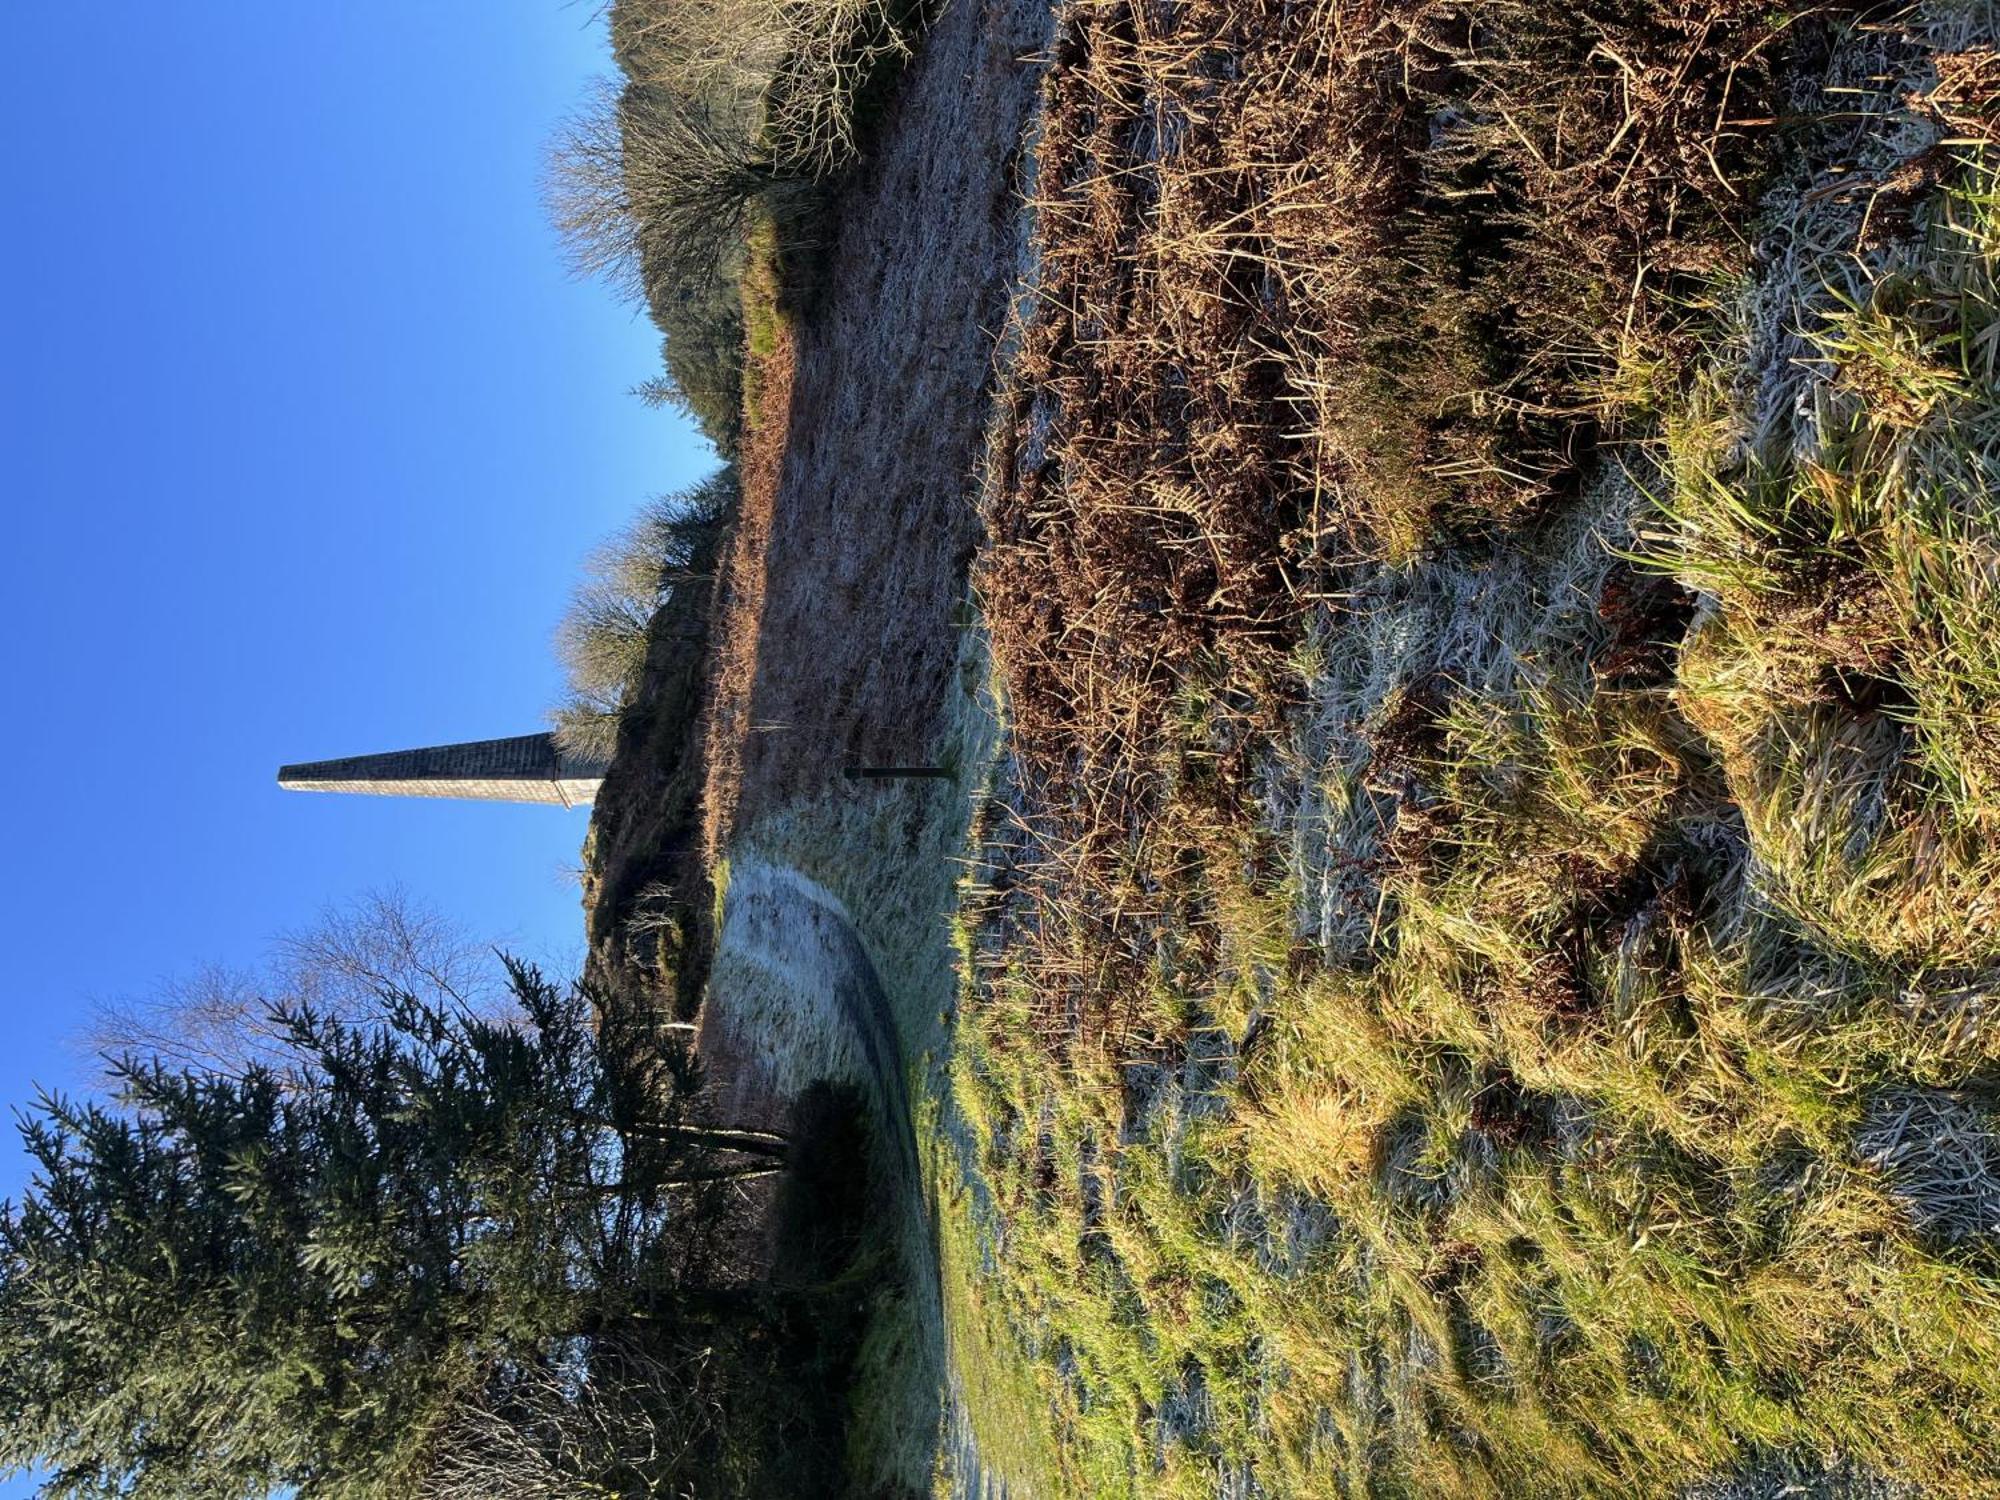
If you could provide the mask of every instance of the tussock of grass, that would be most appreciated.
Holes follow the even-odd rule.
[[[1947,198],[1923,242],[1901,248],[1834,302],[1810,340],[1822,376],[1808,388],[1807,426],[1779,461],[1745,456],[1727,406],[1697,410],[1676,435],[1676,487],[1665,508],[1678,538],[1673,561],[1714,593],[1715,609],[1690,642],[1679,686],[1686,714],[1711,740],[1746,822],[1759,888],[1782,918],[1864,967],[1888,966],[1910,976],[1980,967],[2000,956],[2000,911],[1996,899],[1994,702],[2000,679],[1994,568],[2000,513],[1992,499],[2000,421],[1992,401],[1992,351],[1999,334],[1991,192],[1979,176]]]
[[[967,1011],[952,1097],[972,1136],[965,1225],[985,1313],[1036,1375],[1066,1494],[1267,1495],[1744,1494],[1794,1479],[1829,1493],[2000,1494],[2000,1154],[1990,1002],[2000,983],[1993,746],[2000,721],[2000,514],[1994,507],[1997,227],[1990,8],[1941,5],[1851,33],[1736,7],[1488,8],[1330,7],[1310,21],[1230,10],[1243,70],[1169,54],[1158,15],[1093,4],[1075,10],[1056,64],[1080,80],[1043,209],[1053,328],[1028,370],[1016,501],[1000,507],[996,646],[1017,711],[1018,782],[989,826],[966,914]],[[1238,375],[1275,349],[1268,398],[1293,390],[1316,309],[1283,280],[1230,282],[1185,341],[1154,301],[1177,162],[1131,146],[1136,120],[1199,151],[1268,85],[1329,78],[1403,103],[1415,178],[1381,177],[1380,216],[1478,245],[1468,296],[1523,276],[1531,356],[1426,333],[1405,349],[1354,343],[1346,383],[1382,379],[1434,447],[1382,426],[1393,469],[1322,408],[1272,443],[1248,386],[1164,397],[1224,331]],[[1265,163],[1385,160],[1378,116],[1328,116],[1315,158],[1282,132],[1313,112],[1263,99]],[[1582,213],[1579,248],[1559,274],[1560,207],[1630,144],[1634,196]],[[1233,567],[1230,498],[1250,484],[1280,531],[1263,563]],[[1665,211],[1702,253],[1621,281],[1658,239]],[[1356,328],[1403,336],[1394,284],[1353,305]],[[1404,362],[1491,400],[1426,408]],[[1434,191],[1465,152],[1486,153],[1467,206]],[[1756,134],[1753,95],[1795,126],[1782,160]],[[1540,184],[1511,152],[1551,157],[1558,119],[1569,166]],[[1249,276],[1292,265],[1267,239]],[[1524,73],[1534,49],[1575,66]],[[1447,92],[1478,126],[1435,115]]]

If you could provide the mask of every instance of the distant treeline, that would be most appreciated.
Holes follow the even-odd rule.
[[[705,558],[735,510],[735,467],[744,422],[746,326],[774,316],[772,304],[809,258],[877,101],[892,83],[923,13],[919,0],[613,0],[608,16],[618,76],[601,80],[551,143],[545,181],[545,198],[572,267],[645,306],[662,337],[662,372],[634,389],[640,399],[690,416],[724,459],[724,468],[686,492],[650,501],[639,519],[595,555],[557,634],[569,688],[553,719],[573,747],[608,756],[641,685],[649,621],[671,592],[706,583]],[[754,243],[772,265],[745,283]],[[759,304],[746,319],[746,283]]]
[[[761,217],[785,232],[824,204],[827,185],[855,158],[858,128],[873,90],[907,53],[915,9],[899,0],[615,0],[608,15],[619,78],[605,81],[563,128],[550,152],[547,191],[552,216],[577,271],[600,276],[645,305],[662,335],[663,374],[637,388],[641,398],[687,412],[727,459],[735,456],[741,426],[744,319],[741,290],[747,231]]]

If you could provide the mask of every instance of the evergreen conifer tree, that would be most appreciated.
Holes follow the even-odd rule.
[[[0,1205],[0,1466],[47,1467],[54,1496],[259,1497],[286,1486],[307,1497],[383,1497],[412,1490],[440,1425],[480,1391],[530,1368],[586,1367],[589,1339],[626,1336],[653,1311],[650,1262],[679,1187],[774,1171],[784,1148],[776,1136],[694,1124],[688,1110],[700,1078],[690,1058],[670,1050],[638,1102],[607,1068],[586,991],[509,962],[519,1020],[483,1018],[447,1000],[389,992],[380,1017],[358,1022],[294,1007],[272,1015],[287,1061],[230,1070],[174,1070],[153,1059],[124,1059],[113,1105],[44,1095],[21,1123],[37,1176],[20,1204]]]

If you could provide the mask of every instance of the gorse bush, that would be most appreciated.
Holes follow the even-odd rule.
[[[592,554],[556,634],[556,649],[566,673],[568,691],[552,715],[558,739],[570,752],[608,760],[615,750],[619,719],[636,692],[645,666],[656,612],[677,589],[702,586],[720,529],[733,507],[736,480],[733,469],[724,468],[685,491],[653,500],[632,523]]]
[[[725,96],[749,103],[772,158],[788,171],[823,179],[847,167],[857,149],[857,118],[861,100],[880,69],[908,57],[912,8],[895,0],[703,0],[665,5],[658,0],[625,0],[613,8],[611,29],[622,69],[633,81],[691,96]]]

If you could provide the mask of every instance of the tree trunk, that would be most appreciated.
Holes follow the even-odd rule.
[[[780,1133],[740,1127],[712,1126],[646,1121],[620,1122],[607,1117],[585,1116],[585,1122],[642,1139],[672,1144],[702,1145],[774,1157],[783,1157],[788,1149],[788,1138]]]

